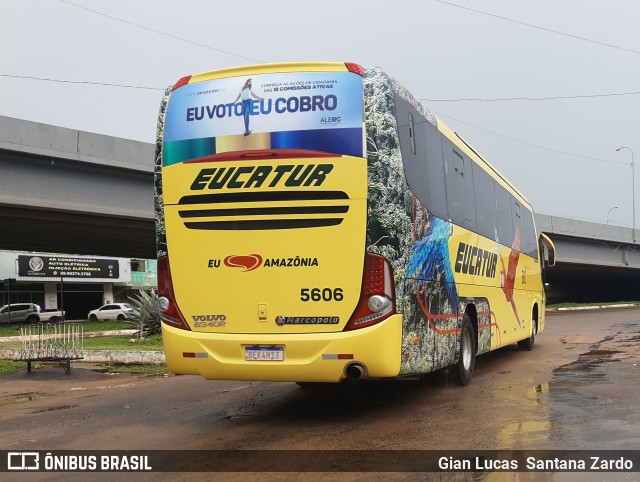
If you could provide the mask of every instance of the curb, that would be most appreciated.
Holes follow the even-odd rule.
[[[576,307],[554,308],[546,308],[546,311],[571,311],[592,310],[603,309],[620,308],[624,308],[639,307],[640,305],[636,304],[615,304],[613,305],[600,305],[580,306]]]
[[[83,350],[80,354],[83,362],[103,363],[116,362],[134,364],[160,364],[165,363],[164,351],[121,350]],[[20,360],[21,348],[0,348],[0,359],[9,360]]]

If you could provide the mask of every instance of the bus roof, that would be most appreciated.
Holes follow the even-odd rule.
[[[348,71],[344,62],[291,62],[284,63],[259,64],[229,68],[195,74],[191,76],[190,83],[216,79],[240,76],[274,73],[299,72],[302,71],[312,72],[335,71]]]

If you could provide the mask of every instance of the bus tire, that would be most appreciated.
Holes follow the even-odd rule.
[[[531,336],[523,340],[518,341],[518,348],[521,350],[532,351],[535,343],[535,337],[537,330],[537,320],[534,319],[532,323],[532,331]]]
[[[458,361],[454,367],[454,376],[458,384],[462,386],[467,386],[470,382],[473,375],[475,364],[475,339],[473,327],[469,316],[465,313],[462,324],[460,339],[460,353]]]

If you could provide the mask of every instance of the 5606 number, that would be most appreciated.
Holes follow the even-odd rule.
[[[306,302],[313,301],[311,302],[327,301],[341,301],[344,299],[343,288],[302,288],[300,292],[300,297],[301,301]]]

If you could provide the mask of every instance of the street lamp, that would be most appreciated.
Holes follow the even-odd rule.
[[[634,162],[634,157],[633,152],[630,147],[624,146],[616,148],[616,151],[620,151],[622,149],[627,149],[631,154],[631,159],[632,181],[632,194],[633,222],[633,242],[636,243],[636,224],[635,201],[635,185]]]
[[[619,207],[617,206],[613,206],[615,207],[610,208],[607,215],[607,219],[606,223],[609,224],[609,218],[611,213],[614,209],[618,209]]]

